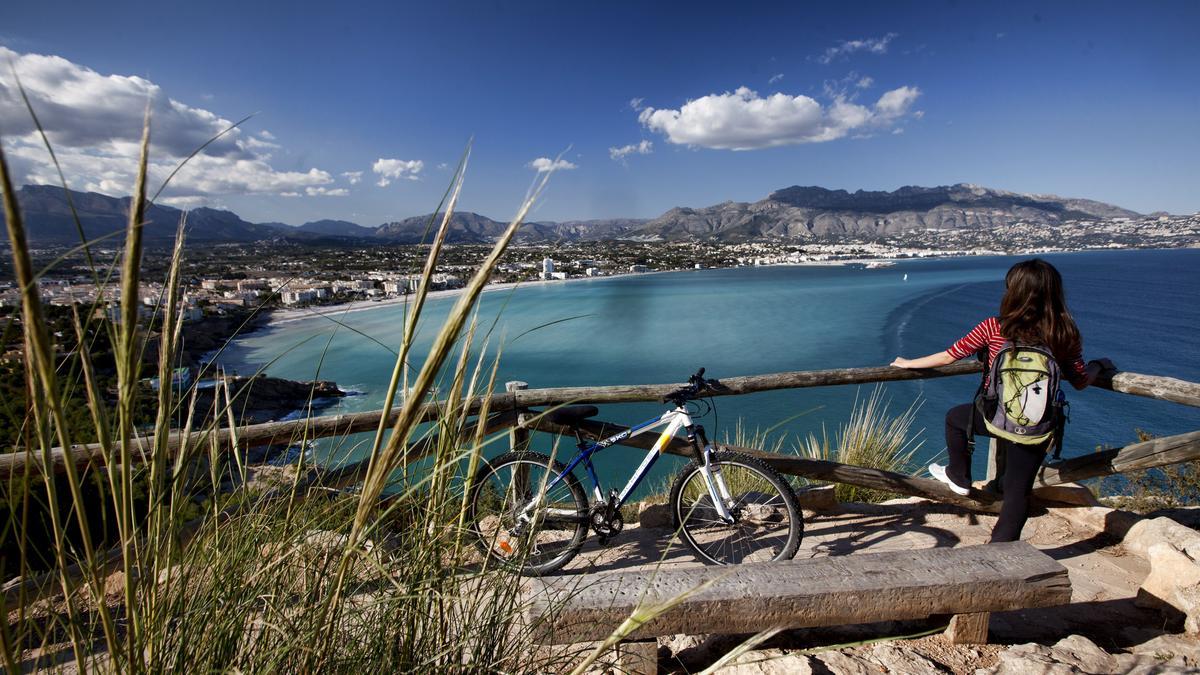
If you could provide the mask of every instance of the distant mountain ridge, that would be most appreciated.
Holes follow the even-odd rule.
[[[773,192],[766,199],[751,203],[728,202],[698,209],[678,207],[626,234],[630,238],[645,240],[695,239],[725,241],[743,241],[763,239],[806,239],[814,236],[863,235],[887,235],[915,229],[943,229],[1006,226],[1019,222],[1051,224],[1068,219],[1107,219],[1119,217],[1138,218],[1138,213],[1097,201],[1015,193],[967,184],[931,188],[907,186],[891,192],[830,190],[813,186],[794,186]]]
[[[556,222],[529,222],[522,226],[516,239],[523,242],[626,240],[641,241],[704,241],[802,240],[820,237],[888,235],[914,229],[942,229],[1004,226],[1016,223],[1053,224],[1069,219],[1136,218],[1138,213],[1098,201],[1016,193],[968,184],[932,187],[906,186],[890,192],[831,190],[814,186],[794,186],[778,190],[758,202],[726,202],[701,208],[677,207],[654,219],[611,219]],[[190,240],[208,242],[244,242],[279,239],[318,241],[343,239],[411,243],[426,241],[442,218],[428,214],[368,227],[341,220],[317,220],[295,227],[279,223],[251,223],[229,211],[201,207],[187,212]],[[80,239],[62,188],[26,185],[17,192],[32,243],[76,243]],[[93,193],[70,193],[89,240],[123,231],[131,199]],[[503,232],[507,224],[472,212],[455,212],[448,226],[447,240],[452,243],[489,243]],[[146,237],[149,242],[171,240],[183,211],[169,206],[153,205],[147,209]]]

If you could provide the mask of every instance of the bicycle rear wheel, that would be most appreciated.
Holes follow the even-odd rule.
[[[798,549],[803,535],[803,519],[792,489],[780,475],[758,459],[739,453],[724,451],[712,454],[712,467],[718,470],[729,492],[725,505],[735,522],[729,523],[721,518],[711,496],[699,463],[695,459],[678,475],[671,489],[670,502],[676,534],[701,559],[709,563],[722,565],[792,559]]]
[[[527,575],[545,574],[559,569],[578,553],[588,532],[588,503],[582,487],[573,474],[565,473],[563,465],[538,452],[510,452],[495,458],[479,468],[471,487],[469,525],[480,550],[491,559]],[[550,486],[560,474],[564,479]]]

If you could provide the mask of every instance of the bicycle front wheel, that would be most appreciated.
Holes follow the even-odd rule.
[[[678,475],[672,487],[670,501],[676,533],[699,558],[709,563],[722,565],[792,559],[798,549],[803,535],[803,519],[792,489],[780,475],[758,459],[739,453],[724,451],[712,454],[714,488],[732,517],[732,523],[723,519],[713,500],[702,464],[694,460]]]
[[[562,464],[540,453],[528,452],[509,452],[489,461],[478,470],[471,486],[469,526],[481,551],[493,560],[528,575],[546,574],[562,567],[579,551],[588,532],[588,503],[583,489],[574,475],[566,472]]]

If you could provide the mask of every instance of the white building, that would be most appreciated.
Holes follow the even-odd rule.
[[[542,280],[549,280],[554,278],[555,267],[552,258],[547,257],[542,260]]]

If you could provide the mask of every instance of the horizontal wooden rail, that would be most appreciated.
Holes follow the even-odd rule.
[[[970,497],[963,497],[954,493],[944,484],[932,479],[915,477],[878,469],[857,466],[793,455],[771,453],[758,449],[719,443],[722,449],[743,453],[762,460],[781,473],[817,480],[842,483],[926,498],[988,512],[999,509],[993,503],[997,498],[986,491],[972,490]],[[596,420],[584,420],[580,425],[580,431],[589,438],[598,439],[624,431],[628,427]],[[553,423],[541,417],[534,417],[525,424],[530,428],[543,432],[570,434],[571,430]],[[675,437],[670,440],[663,450],[668,453],[691,458],[694,451],[685,440]],[[647,450],[656,443],[658,437],[650,433],[624,439],[620,444]]]
[[[726,389],[713,395],[728,396],[777,390],[925,379],[980,373],[981,364],[969,361],[933,369],[911,370],[888,366],[880,367],[800,371],[725,378],[720,380]],[[400,413],[395,407],[391,412],[380,410],[237,427],[236,436],[239,447],[256,447],[372,431],[376,429],[385,413],[389,427]],[[530,389],[490,394],[490,410],[505,410],[576,403],[614,403],[657,401],[683,384],[664,384]],[[1129,373],[1118,373],[1096,381],[1095,386],[1109,390],[1200,407],[1200,384],[1166,377]],[[56,448],[51,451],[51,469],[56,472],[62,471],[67,461],[100,466],[105,463],[100,444],[79,444],[68,449]],[[0,453],[0,480],[28,470],[37,475],[42,469],[42,457],[24,452]],[[190,444],[214,442],[221,447],[231,448],[234,435],[228,428],[193,432],[188,440]],[[423,405],[420,416],[423,421],[435,419],[446,403],[437,401]],[[175,454],[183,443],[182,432],[172,431],[168,443],[168,453]],[[466,414],[476,414],[482,407],[484,397],[475,397],[465,402]],[[154,445],[154,436],[139,440],[146,453]],[[135,460],[142,461],[141,453],[134,452]]]

